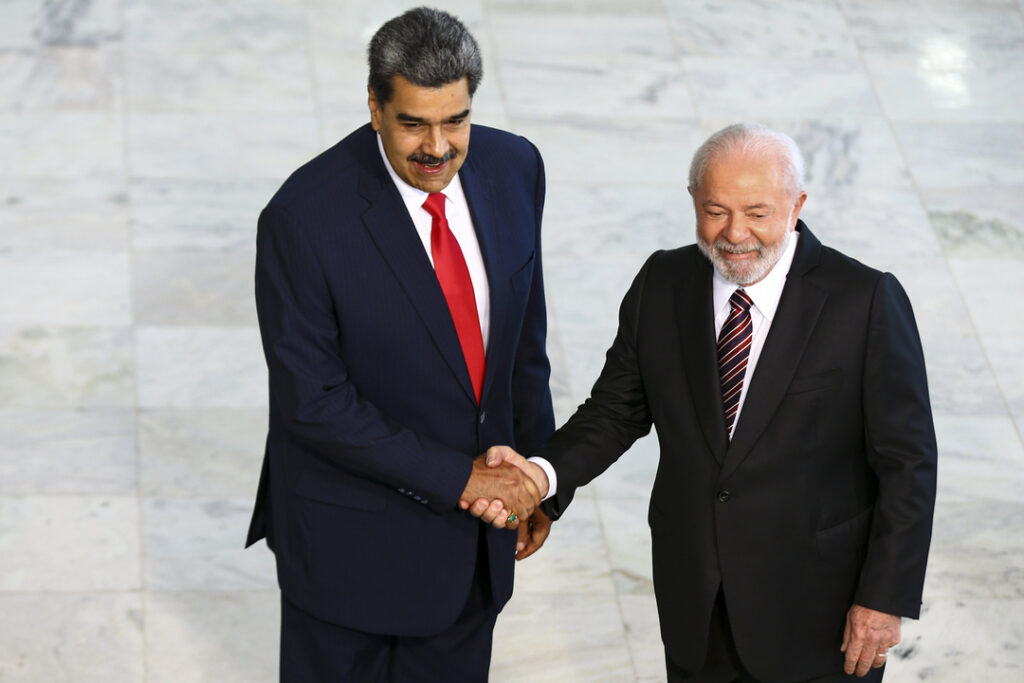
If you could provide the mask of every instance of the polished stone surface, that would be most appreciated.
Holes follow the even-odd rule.
[[[295,167],[367,120],[363,46],[379,24],[409,6],[405,1],[8,0],[0,5],[0,618],[0,681],[207,681],[251,683],[276,681],[278,597],[271,555],[264,546],[242,550],[265,437],[266,379],[252,296],[255,223],[262,204]],[[793,134],[807,158],[809,198],[803,216],[825,242],[899,277],[914,304],[926,355],[940,451],[940,494],[921,621],[908,621],[885,680],[1010,683],[1024,676],[1024,278],[1024,0],[636,0],[440,0],[474,30],[484,52],[485,76],[474,102],[474,120],[527,135],[544,153],[548,180],[544,251],[555,406],[561,422],[585,399],[612,340],[621,296],[650,252],[693,242],[692,212],[684,185],[689,158],[704,136],[735,120],[757,120]],[[663,682],[663,654],[651,579],[646,505],[658,460],[657,436],[644,438],[579,496],[542,551],[518,567],[516,595],[498,620],[491,680]]]

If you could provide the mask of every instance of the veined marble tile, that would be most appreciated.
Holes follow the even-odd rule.
[[[623,57],[609,55],[604,57],[584,57],[564,56],[545,61],[519,57],[502,59],[499,68],[511,117],[557,120],[574,119],[609,119],[619,123],[625,120],[675,119],[692,120],[696,114],[681,66],[677,61],[660,57]],[[572,97],[564,96],[571,91]]]
[[[610,346],[618,321],[619,304],[649,255],[638,255],[628,258],[594,258],[587,261],[549,258],[544,264],[546,293],[549,307],[554,307],[555,316],[559,324],[566,328],[597,328],[610,331],[610,335],[600,341]],[[568,343],[568,333],[563,340]]]
[[[1024,338],[1024,303],[1016,294],[1024,289],[1024,255],[1017,259],[1003,258],[970,259],[950,258],[949,264],[983,342],[990,336]]]
[[[757,57],[799,56],[806,57],[857,56],[857,48],[848,32],[842,12],[831,3],[823,3],[812,0],[784,0],[780,2],[764,3],[757,0],[742,0],[726,3],[690,2],[667,2],[666,6],[673,32],[682,54]]]
[[[611,326],[598,328],[565,327],[564,342],[567,359],[568,381],[573,404],[578,406],[586,400],[604,365],[608,348],[612,345],[615,337],[615,328]],[[613,315],[612,320],[618,320]]]
[[[974,499],[961,502],[940,497],[937,501],[925,591],[925,601],[980,599],[1024,599],[1024,504],[1017,495],[1016,500],[1000,500],[976,495]]]
[[[667,121],[652,121],[640,124],[605,121],[549,121],[513,118],[512,130],[530,139],[542,151],[549,188],[564,182],[595,183],[607,187],[638,183],[678,184],[685,187],[690,155],[700,145],[704,138],[696,122]]]
[[[0,495],[29,495],[62,493],[132,495],[136,492],[136,466],[134,412],[124,409],[5,409],[0,411],[0,433],[5,435],[0,445]]]
[[[55,244],[62,249],[114,250],[125,249],[128,244],[128,198],[123,181],[83,179],[4,179],[0,193],[0,250],[39,249],[52,249]]]
[[[596,497],[617,591],[620,597],[626,595],[654,595],[651,554],[652,550],[649,526],[647,521],[649,492],[647,496],[632,498],[614,498]]]
[[[493,10],[514,11],[539,15],[543,18],[543,13],[552,11],[561,12],[582,12],[595,11],[600,13],[637,14],[657,14],[664,11],[664,0],[633,0],[628,3],[624,3],[619,0],[485,0],[486,7]]]
[[[273,556],[263,544],[247,549],[243,548],[252,510],[253,498],[143,498],[143,530],[145,561],[145,585],[150,590],[219,590],[271,589],[277,586]]]
[[[121,106],[122,88],[120,67],[122,58],[120,49],[112,46],[85,47],[73,46],[37,49],[0,50],[0,110],[22,112],[56,110],[93,110],[112,111]]]
[[[851,32],[860,48],[867,53],[880,52],[884,53],[905,52],[926,54],[933,45],[946,43],[950,48],[970,52],[976,50],[1010,50],[1024,48],[1024,21],[1017,6],[1012,2],[1001,0],[994,2],[966,2],[962,0],[899,0],[884,2],[857,0],[842,0],[841,5]]]
[[[259,590],[227,592],[152,592],[147,594],[146,609],[146,680],[150,683],[178,683],[182,681],[215,681],[223,683],[272,683],[278,680],[280,612],[280,592]]]
[[[902,631],[903,639],[887,666],[886,681],[923,680],[941,683],[1016,683],[1020,679],[1024,664],[1020,644],[1024,638],[1024,629],[1020,617],[1024,602],[1020,599],[966,599],[950,597],[926,601],[919,621],[903,620]]]
[[[290,113],[253,114],[233,113],[211,114],[172,114],[136,113],[130,119],[129,129],[131,174],[133,178],[234,180],[273,179],[281,182],[296,168],[320,152],[315,116]]]
[[[937,236],[947,254],[952,258],[1009,258],[1024,259],[1024,185],[1012,186],[989,186],[980,194],[977,189],[953,189],[929,190],[921,193]]]
[[[199,408],[206,407],[259,408],[267,405],[266,366],[261,350],[257,328],[139,326],[137,330],[138,386],[138,406],[145,407]]]
[[[128,407],[134,404],[135,391],[134,380],[133,338],[130,328],[72,327],[0,327],[0,407]]]
[[[115,0],[90,0],[86,2],[36,2],[32,0],[8,0],[4,7],[4,21],[0,29],[0,47],[63,46],[94,46],[120,39],[119,3]]]
[[[865,53],[863,59],[886,113],[891,120],[966,122],[1024,122],[1024,112],[1019,104],[1024,96],[1024,47],[1011,51],[968,49],[943,37],[935,37],[925,41],[918,53],[905,55]]]
[[[225,50],[236,48],[250,48],[304,50],[306,38],[305,3],[301,0],[249,0],[243,3],[227,2],[205,2],[201,0],[123,0],[124,38],[126,46],[149,45],[162,45],[174,50],[218,46]]]
[[[930,398],[933,411],[960,414],[978,414],[989,415],[1005,413],[1006,405],[986,356],[985,350],[975,335],[949,335],[923,337],[922,342],[927,368]]]
[[[685,179],[676,183],[621,185],[612,193],[607,185],[592,183],[557,183],[548,187],[544,213],[543,244],[546,272],[552,269],[548,262],[560,264],[560,268],[571,261],[575,268],[596,258],[622,257],[641,262],[657,249],[671,249],[694,241],[695,227],[692,202],[685,188]]]
[[[201,409],[144,409],[138,415],[139,489],[142,495],[170,497],[201,496],[205,497],[228,496],[242,498],[249,496],[255,497],[262,459],[267,428],[267,415],[262,409],[205,408]]]
[[[250,49],[227,49],[216,43],[184,49],[170,49],[165,45],[135,45],[126,50],[125,68],[128,106],[134,111],[161,112],[290,112],[307,115],[314,108],[309,62],[305,51],[294,47],[280,50]]]
[[[961,293],[952,274],[944,261],[933,259],[922,259],[914,262],[904,261],[898,264],[893,272],[906,292],[911,302],[920,335],[930,343],[933,338],[937,339],[949,335],[974,335],[976,330]],[[926,363],[930,364],[931,357],[926,355]],[[878,267],[885,267],[889,265],[879,262]]]
[[[982,337],[982,343],[1003,397],[1011,412],[1016,417],[1024,416],[1024,358],[1021,354],[1021,341],[1019,336],[1004,334],[990,334]]]
[[[136,249],[164,249],[173,248],[236,250],[250,251],[255,245],[258,215],[281,183],[280,179],[246,180],[223,178],[218,180],[172,179],[133,179],[130,186],[131,200],[133,244]],[[283,175],[291,170],[282,170]]]
[[[143,611],[141,594],[136,592],[70,593],[37,592],[19,593],[0,592],[0,678],[7,683],[37,683],[41,681],[56,683],[141,683],[145,680],[143,662]]]
[[[923,190],[951,188],[961,189],[1005,185],[1024,185],[1024,166],[1020,162],[1019,150],[1024,143],[1024,125],[991,123],[914,123],[894,121],[893,127],[916,183]]]
[[[533,14],[523,12],[494,10],[490,12],[489,19],[494,42],[502,59],[538,59],[559,62],[565,57],[596,56],[674,58],[676,51],[664,15],[660,12],[642,14],[592,11],[571,12],[555,11]]]
[[[354,52],[364,52],[372,36],[383,23],[415,6],[403,0],[379,0],[373,3],[351,2],[338,2],[334,0],[309,0],[308,5],[309,31],[312,44],[317,48],[344,46]],[[483,0],[445,0],[429,6],[449,12],[461,20],[482,46],[486,37],[484,5]],[[365,76],[365,62],[363,69]]]
[[[723,118],[738,121],[747,120],[755,116],[760,119],[787,119],[878,116],[881,112],[869,80],[860,60],[852,57],[818,57],[810,65],[805,57],[762,57],[755,60],[745,57],[728,56],[720,57],[691,56],[682,58],[700,118]]]
[[[150,325],[230,325],[253,326],[257,323],[253,290],[254,255],[255,247],[254,243],[249,249],[228,251],[200,250],[136,250],[133,254],[133,304],[136,323]]]
[[[0,177],[23,178],[42,177],[68,179],[82,178],[119,180],[124,178],[124,147],[121,117],[115,112],[40,112],[27,116],[10,113],[0,113]]]
[[[660,445],[655,430],[652,426],[650,434],[640,439],[609,468],[588,486],[594,489],[598,499],[603,502],[618,500],[643,501],[645,506],[649,500],[660,458]],[[644,506],[643,514],[638,519],[642,524],[633,530],[646,531],[647,510]]]
[[[530,557],[516,563],[515,594],[521,601],[545,600],[552,594],[574,594],[609,597],[615,593],[600,517],[594,501],[586,498],[576,498],[559,520],[553,523],[551,533],[543,547]]]
[[[651,683],[663,683],[666,679],[664,646],[662,641],[656,601],[653,594],[620,594],[618,599],[632,661],[638,682]]]
[[[575,593],[557,593],[522,595],[517,590],[511,601],[499,616],[495,630],[490,674],[493,681],[523,680],[620,683],[636,679],[616,598],[611,595],[605,597]]]
[[[0,253],[0,277],[6,285],[0,289],[0,324],[10,325],[55,324],[103,325],[122,325],[130,323],[128,254],[124,252],[34,251]]]
[[[969,502],[983,495],[986,500],[1019,501],[1024,487],[1024,446],[1010,416],[964,416],[937,414],[935,418],[936,433],[939,446],[939,487],[943,502]]]
[[[92,591],[134,590],[140,587],[138,504],[136,497],[33,496],[29,497],[0,497],[0,556],[4,557],[3,570],[0,574],[0,591]]]

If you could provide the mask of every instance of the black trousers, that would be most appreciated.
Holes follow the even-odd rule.
[[[402,637],[364,633],[320,620],[299,609],[282,596],[280,683],[435,683],[441,681],[480,683],[487,681],[491,654],[492,634],[498,612],[493,603],[482,524],[481,535],[472,586],[464,609],[454,624],[442,633],[427,637]]]
[[[739,657],[731,631],[723,595],[720,590],[713,606],[709,628],[709,640],[707,657],[703,667],[696,671],[689,671],[680,666],[671,659],[666,650],[667,683],[760,683],[744,667]],[[885,667],[873,669],[862,679],[840,672],[803,681],[795,681],[791,683],[881,683]]]

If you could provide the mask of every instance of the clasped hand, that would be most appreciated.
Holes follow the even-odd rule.
[[[542,468],[528,460],[508,446],[494,446],[482,455],[474,459],[471,475],[458,505],[474,516],[498,528],[518,530],[517,559],[524,559],[540,548],[549,533],[551,521],[537,506],[547,494],[549,486],[548,479]],[[514,511],[515,519],[508,519]]]

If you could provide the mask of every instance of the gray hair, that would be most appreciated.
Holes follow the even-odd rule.
[[[804,190],[805,163],[797,144],[790,136],[758,124],[738,123],[722,129],[710,136],[696,151],[691,162],[688,181],[690,190],[695,191],[703,177],[711,160],[725,153],[737,151],[758,156],[781,155],[785,161],[783,169],[787,184],[793,195],[797,195]]]
[[[478,44],[463,24],[455,17],[443,11],[420,6],[389,20],[375,33],[368,46],[369,75],[368,84],[382,105],[389,101],[393,94],[392,76],[401,75],[416,86],[436,88],[467,77],[471,98],[482,77],[482,62]]]

